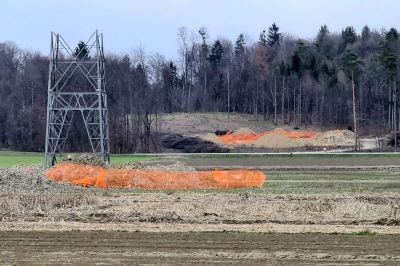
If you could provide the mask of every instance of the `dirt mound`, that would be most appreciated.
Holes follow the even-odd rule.
[[[236,136],[249,135],[257,135],[257,133],[252,130],[248,128],[241,128],[237,130],[232,133],[232,135]]]
[[[229,134],[233,132],[232,130],[216,130],[214,133],[215,135],[220,136]]]
[[[190,172],[134,169],[133,170],[105,168],[100,166],[95,166],[67,163],[61,163],[48,170],[45,174],[50,179],[55,181],[74,185],[87,187],[108,188],[145,189],[159,189],[163,190],[168,189],[206,189],[249,188],[262,187],[266,179],[264,172],[253,170],[236,170],[222,171],[218,170],[212,171],[196,171]]]
[[[263,136],[253,143],[255,147],[277,148],[286,148],[301,147],[306,145],[305,141],[301,139],[293,139],[285,135],[273,134],[268,134]]]
[[[148,170],[159,171],[164,171],[189,172],[194,172],[197,170],[193,167],[187,166],[185,163],[178,161],[173,164],[169,165],[163,165],[157,164],[159,165],[153,165],[144,167],[144,169]]]
[[[321,132],[318,134],[315,140],[314,145],[317,146],[350,146],[354,145],[354,134],[352,131],[348,130],[330,130],[332,131]]]
[[[113,163],[107,167],[111,167],[117,169],[141,169],[143,168],[143,164],[139,162],[126,162],[122,163]]]
[[[301,147],[305,145],[303,139],[314,139],[317,133],[313,131],[288,131],[278,128],[271,131],[266,131],[258,134],[253,131],[249,129],[241,129],[237,132],[221,136],[208,136],[206,137],[212,141],[215,137],[220,142],[227,145],[246,145],[258,147],[275,148],[280,148]]]
[[[279,135],[286,136],[291,139],[297,139],[295,140],[302,139],[312,139],[316,137],[317,133],[318,132],[312,131],[289,131],[277,128],[271,131],[268,131],[261,134],[264,135]]]
[[[68,154],[67,156],[63,157],[62,162],[75,163],[79,164],[83,164],[97,166],[105,166],[106,164],[101,158],[101,157],[95,154],[92,154],[84,153],[82,154]]]
[[[215,139],[210,139],[195,137],[185,137],[179,134],[166,134],[162,139],[162,143],[165,148],[177,149],[187,153],[220,153],[229,152],[229,149],[216,145]],[[209,134],[216,136],[215,134]]]
[[[218,136],[214,134],[207,134],[202,138],[220,145],[246,145],[251,147],[264,148],[292,148],[310,146],[318,147],[323,146],[353,146],[354,132],[347,130],[335,130],[323,132],[296,130],[286,130],[279,128],[270,131],[266,131],[258,134],[247,128],[242,128],[234,133]]]
[[[221,137],[213,133],[208,133],[206,134],[201,136],[202,139],[206,141],[212,142],[220,145],[222,145],[225,143],[218,137]],[[225,136],[224,134],[223,136]]]
[[[73,187],[69,185],[55,183],[47,178],[44,174],[45,170],[42,165],[34,165],[29,167],[25,166],[16,166],[9,168],[0,170],[0,192],[31,192],[38,191],[55,190],[53,189],[59,190],[72,189]]]

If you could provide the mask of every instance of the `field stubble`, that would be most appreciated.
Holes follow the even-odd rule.
[[[59,222],[132,223],[174,224],[178,227],[183,224],[197,224],[206,226],[212,224],[239,225],[281,224],[306,225],[388,225],[395,226],[400,224],[400,196],[399,172],[391,170],[357,171],[317,170],[275,170],[267,171],[268,180],[262,189],[226,190],[148,191],[142,190],[85,188],[52,182],[45,177],[41,166],[25,167],[18,166],[0,171],[0,220],[4,222],[21,222],[25,221],[42,222]]]

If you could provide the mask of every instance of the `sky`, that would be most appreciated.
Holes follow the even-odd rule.
[[[178,28],[184,26],[196,33],[200,27],[206,27],[211,40],[223,36],[234,41],[240,33],[246,33],[252,40],[257,40],[260,32],[276,22],[282,32],[308,39],[315,36],[321,25],[326,24],[331,32],[340,32],[346,25],[353,25],[359,32],[366,23],[373,29],[378,29],[394,27],[400,29],[400,0],[234,0],[80,0],[69,0],[65,1],[51,0],[0,0],[0,42],[14,41],[19,47],[48,54],[51,30],[61,34],[67,42],[74,46],[78,41],[87,39],[97,29],[104,34],[104,46],[106,51],[119,54],[130,53],[136,47],[143,47],[147,53],[159,53],[169,58],[176,57],[178,47]]]

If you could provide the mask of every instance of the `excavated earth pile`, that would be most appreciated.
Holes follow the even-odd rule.
[[[161,139],[163,147],[170,149],[179,150],[186,153],[224,153],[229,152],[229,149],[221,147],[214,142],[210,141],[197,137],[186,137],[182,135],[178,134],[174,134],[170,133],[171,134],[165,134]]]
[[[0,169],[0,193],[31,192],[56,191],[64,191],[77,190],[81,188],[73,186],[67,184],[63,184],[54,182],[46,177],[44,174],[46,169],[41,165],[37,165],[27,166],[18,165],[10,168],[4,169]]]
[[[290,131],[278,128],[270,131],[266,131],[261,133],[257,133],[247,128],[242,128],[234,132],[229,130],[225,135],[218,135],[210,133],[202,136],[203,139],[226,147],[241,146],[247,146],[259,148],[291,148],[311,146],[318,147],[325,147],[330,146],[334,147],[353,146],[354,132],[347,130],[335,130],[323,132],[309,131]]]

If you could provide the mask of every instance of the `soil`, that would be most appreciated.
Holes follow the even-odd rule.
[[[204,139],[197,137],[186,137],[182,135],[173,133],[168,133],[160,134],[161,138],[161,142],[163,146],[163,148],[176,150],[181,151],[187,153],[214,153],[229,152],[228,148],[221,147],[211,140]],[[212,135],[216,136],[215,134]]]
[[[0,192],[8,192],[6,193],[15,192],[28,192],[51,191],[69,191],[78,190],[81,188],[72,186],[65,184],[55,183],[50,180],[44,175],[45,169],[43,165],[39,165],[25,166],[19,165],[10,168],[4,169],[0,169]]]
[[[244,146],[260,148],[268,148],[281,149],[305,147],[309,146],[312,147],[350,147],[354,145],[354,133],[348,130],[333,130],[324,132],[306,131],[302,131],[284,130],[280,128],[277,128],[271,131],[261,132],[257,133],[248,128],[240,128],[230,135],[224,136],[218,136],[215,134],[210,133],[200,136],[205,140],[209,141],[224,147],[232,148],[236,146]]]
[[[227,113],[195,113],[191,114],[176,113],[163,115],[159,119],[159,126],[158,131],[160,136],[167,135],[179,135],[183,137],[183,143],[163,143],[163,151],[170,152],[182,151],[187,152],[255,152],[260,151],[265,152],[298,151],[337,150],[341,151],[348,150],[352,150],[354,143],[354,133],[346,129],[347,127],[337,129],[305,126],[298,128],[288,124],[282,125],[280,124],[278,128],[270,121],[264,121],[261,116],[249,115],[232,113],[228,115]],[[225,132],[233,131],[233,135],[242,134],[257,135],[253,134],[272,130],[273,131],[299,131],[308,130],[322,132],[315,140],[311,140],[303,139],[295,141],[284,136],[264,136],[256,142],[249,145],[243,145],[239,143],[235,145],[227,145],[217,136]],[[364,135],[360,140],[362,150],[379,150],[375,137],[366,138]],[[172,144],[177,147],[177,148],[172,147]]]
[[[233,132],[233,135],[237,136],[244,135],[253,135],[258,134],[249,128],[239,128],[239,129]]]
[[[187,136],[197,136],[211,132],[214,132],[218,130],[237,130],[240,128],[246,127],[257,132],[273,129],[273,124],[268,121],[264,121],[261,115],[257,121],[256,116],[248,114],[242,114],[232,113],[228,115],[227,113],[195,113],[191,114],[183,113],[174,113],[172,114],[166,114],[160,117],[160,124],[159,131],[167,133],[181,134]]]
[[[13,264],[44,265],[65,263],[72,264],[110,264],[114,265],[125,264],[146,265],[153,264],[174,265],[214,264],[255,265],[277,264],[292,265],[328,264],[332,265],[355,264],[375,264],[395,265],[400,263],[400,248],[398,244],[400,240],[400,235],[387,235],[365,236],[318,234],[253,233],[233,232],[183,232],[165,233],[102,231],[76,231],[60,232],[38,231],[1,231],[0,236],[0,264]]]

